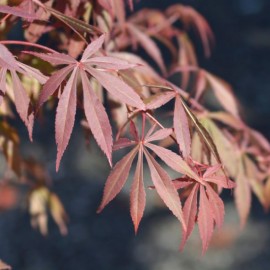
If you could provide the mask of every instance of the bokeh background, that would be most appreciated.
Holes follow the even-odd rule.
[[[52,112],[45,124],[46,128],[35,130],[33,145],[28,143],[26,133],[23,148],[24,152],[43,161],[54,179],[53,188],[63,202],[69,215],[69,233],[66,237],[61,236],[55,224],[50,219],[48,236],[44,237],[30,227],[30,219],[24,204],[14,210],[0,213],[0,258],[12,265],[14,270],[71,270],[76,269],[85,270],[89,269],[102,270],[157,270],[206,269],[210,270],[227,269],[234,270],[270,269],[270,214],[265,214],[255,198],[253,198],[252,212],[246,227],[240,232],[237,215],[231,197],[226,196],[226,214],[224,228],[215,235],[208,252],[202,257],[200,253],[200,242],[198,232],[194,232],[183,253],[178,252],[181,234],[178,221],[168,213],[151,191],[147,191],[148,206],[137,236],[135,238],[129,212],[128,186],[99,216],[95,212],[101,198],[103,186],[109,171],[105,158],[94,145],[86,149],[83,134],[78,124],[73,133],[69,148],[66,152],[59,173],[55,173],[55,159],[56,149],[54,141],[54,116]],[[136,10],[144,7],[163,8],[178,2],[191,5],[204,15],[212,27],[217,41],[211,59],[204,59],[200,45],[197,47],[201,65],[223,78],[231,84],[242,105],[242,116],[251,126],[262,132],[270,140],[270,126],[268,120],[270,116],[270,68],[270,0],[192,0],[188,1],[156,0],[142,0],[136,4]],[[198,39],[195,38],[195,43],[199,44]]]

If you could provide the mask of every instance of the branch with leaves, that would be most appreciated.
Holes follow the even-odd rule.
[[[212,30],[203,16],[190,7],[179,4],[169,7],[164,11],[145,9],[134,12],[133,1],[91,0],[63,1],[43,0],[4,1],[0,2],[1,23],[0,44],[0,122],[1,150],[7,161],[7,172],[4,178],[7,183],[11,172],[15,173],[17,180],[28,184],[30,188],[29,205],[33,227],[38,226],[43,234],[47,233],[47,218],[46,209],[49,208],[62,233],[67,234],[67,215],[58,196],[50,191],[45,169],[36,162],[29,163],[19,152],[19,135],[10,119],[17,116],[13,111],[13,102],[19,116],[27,128],[31,141],[34,122],[49,104],[51,109],[56,107],[55,128],[55,138],[57,147],[56,170],[60,169],[60,161],[69,143],[75,120],[76,110],[83,110],[85,116],[82,127],[90,131],[98,145],[104,153],[112,169],[106,182],[99,212],[118,195],[128,179],[133,163],[137,160],[130,196],[130,212],[136,234],[146,206],[144,175],[145,160],[150,173],[153,186],[148,187],[158,195],[182,225],[181,250],[197,222],[202,242],[202,252],[206,253],[214,228],[222,227],[224,216],[224,205],[220,195],[223,189],[233,189],[237,209],[239,213],[241,226],[245,225],[250,209],[252,191],[267,210],[270,205],[270,177],[269,162],[270,144],[261,134],[247,126],[240,117],[237,100],[230,86],[218,77],[199,67],[193,44],[189,36],[190,31],[195,31],[200,39],[206,56],[210,56],[214,41]],[[21,30],[25,40],[8,40],[8,35],[20,20],[23,26]],[[211,92],[218,102],[217,111],[210,110],[206,92]],[[124,148],[129,150],[114,166],[112,152]],[[163,162],[180,175],[173,180],[162,166]],[[170,63],[165,63],[161,43],[170,57]],[[167,109],[165,125],[161,119],[159,113]],[[139,47],[146,52],[145,60],[138,52]],[[129,9],[131,15],[127,16],[125,9]]]

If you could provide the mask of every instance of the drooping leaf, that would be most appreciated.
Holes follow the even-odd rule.
[[[266,207],[266,201],[263,184],[261,180],[263,179],[259,179],[259,177],[260,174],[258,170],[258,169],[252,160],[246,155],[243,156],[243,161],[245,166],[246,172],[246,176],[247,180],[249,183],[252,190],[257,197],[261,204],[265,207]]]
[[[131,187],[130,200],[130,208],[131,216],[133,221],[135,232],[136,234],[144,212],[146,201],[146,197],[143,179],[143,153],[141,148],[139,152],[136,170],[135,171],[133,182]]]
[[[98,208],[97,213],[100,213],[109,202],[114,199],[116,195],[120,192],[126,181],[128,177],[131,166],[134,159],[139,149],[137,145],[135,148],[134,148],[125,156],[119,161],[116,164],[112,170],[107,180],[105,185],[104,190],[102,201],[99,207]]]
[[[64,152],[68,144],[72,131],[74,125],[76,109],[76,105],[77,99],[76,97],[78,72],[78,68],[75,68],[72,73],[64,89],[59,101],[57,109],[55,125],[55,132],[56,130],[55,137],[57,146],[57,150],[56,169],[58,171],[61,159]]]
[[[174,119],[173,118],[174,125],[174,129],[176,136],[176,138],[180,148],[180,150],[184,158],[186,159],[189,157],[191,149],[191,139],[190,134],[188,121],[185,110],[182,103],[180,97],[179,99],[179,95],[177,95],[175,100]]]
[[[200,201],[199,205],[198,222],[199,230],[202,242],[202,254],[204,254],[208,248],[213,232],[213,228],[214,222],[213,214],[211,208],[211,206],[206,195],[206,194],[205,190],[203,186],[200,186]]]
[[[223,107],[229,112],[236,117],[239,117],[238,108],[236,100],[232,92],[232,91],[226,83],[220,80],[211,74],[207,72],[206,71],[206,76],[216,97]]]
[[[25,124],[28,129],[29,137],[31,141],[32,139],[32,138],[33,118],[33,116],[29,115],[28,112],[30,101],[29,97],[28,97],[26,92],[22,85],[18,76],[16,72],[12,70],[11,69],[11,74],[13,83],[14,91],[15,105],[18,112],[21,118]]]
[[[182,104],[187,114],[193,123],[198,133],[198,134],[205,144],[207,146],[214,156],[219,163],[222,164],[217,148],[211,137],[209,133],[205,128],[199,121],[197,118],[182,99],[181,98]]]
[[[192,189],[187,199],[183,208],[183,211],[184,219],[186,223],[187,227],[187,231],[182,233],[182,238],[180,246],[180,250],[183,250],[184,246],[194,227],[197,213],[197,201],[198,189],[198,185],[196,184]]]
[[[67,235],[68,231],[66,223],[68,219],[68,217],[63,205],[61,201],[58,196],[54,193],[51,192],[48,199],[49,200],[48,202],[50,211],[53,218],[56,223],[57,224],[61,234],[63,235]]]
[[[210,185],[207,185],[206,188],[207,193],[209,200],[210,205],[217,228],[221,228],[223,224],[225,211],[223,202],[216,192],[214,191]]]
[[[112,131],[110,123],[105,109],[99,99],[98,99],[91,86],[86,73],[82,68],[80,74],[82,81],[84,100],[84,109],[87,121],[92,132],[98,144],[103,151],[106,155],[111,166],[112,166],[112,162],[111,158],[112,154],[112,143],[113,145],[112,136]]]
[[[166,205],[178,219],[181,223],[184,231],[186,231],[186,224],[183,215],[180,199],[176,189],[175,188],[169,176],[155,160],[149,153],[145,148],[144,151],[150,170],[152,180],[157,192]]]
[[[234,194],[236,205],[240,219],[240,223],[242,229],[246,223],[246,221],[250,211],[251,201],[251,192],[247,177],[245,173],[245,170],[242,158],[241,160],[238,168],[238,172],[236,178],[236,187],[234,190]]]
[[[224,165],[226,170],[227,170],[231,177],[235,178],[238,168],[238,158],[235,154],[237,150],[237,149],[233,143],[228,139],[222,131],[214,122],[209,119],[205,118],[204,117],[201,121],[201,122],[210,135],[214,143],[215,144],[221,160]]]

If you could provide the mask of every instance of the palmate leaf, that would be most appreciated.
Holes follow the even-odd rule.
[[[108,91],[117,99],[123,103],[143,110],[145,106],[139,95],[128,85],[118,77],[110,74],[109,72],[132,68],[138,65],[117,58],[102,56],[94,56],[101,47],[104,41],[105,36],[103,35],[88,45],[83,54],[80,63],[69,55],[57,53],[46,54],[31,52],[25,52],[35,56],[56,65],[66,65],[65,67],[55,72],[45,84],[41,92],[39,100],[39,106],[41,106],[60,86],[65,79],[69,77],[68,81],[60,98],[57,110],[55,131],[56,130],[57,155],[56,170],[58,170],[62,156],[68,144],[73,127],[75,118],[76,106],[76,93],[79,82],[79,77],[82,83],[84,102],[84,110],[88,124],[99,146],[106,155],[111,166],[112,142],[112,132],[108,117],[106,113],[105,109],[94,92],[90,83],[88,76],[91,75]]]
[[[225,214],[223,202],[211,185],[213,183],[217,185],[220,190],[221,187],[228,188],[234,188],[236,184],[223,175],[221,177],[219,173],[221,169],[220,165],[209,166],[204,164],[196,163],[195,165],[195,170],[203,172],[202,176],[199,176],[201,181],[196,181],[186,176],[174,180],[174,184],[177,189],[185,189],[186,187],[191,188],[184,205],[183,210],[184,218],[188,229],[182,233],[182,240],[180,246],[180,250],[183,250],[184,246],[194,227],[196,220],[197,215],[198,217],[197,223],[198,221],[199,230],[202,242],[202,253],[205,253],[209,245],[215,224],[218,229],[223,225],[224,215]],[[200,192],[199,200],[198,197],[198,192]]]
[[[98,209],[98,213],[117,195],[124,184],[128,176],[132,161],[135,155],[139,152],[139,156],[131,190],[131,199],[130,197],[131,207],[130,211],[134,226],[136,233],[142,217],[145,206],[145,195],[142,172],[143,164],[143,153],[146,158],[151,175],[151,179],[158,194],[165,204],[178,219],[181,223],[184,231],[186,229],[180,199],[175,186],[166,172],[157,162],[149,152],[147,148],[151,150],[156,154],[169,166],[178,171],[189,174],[192,178],[200,180],[196,174],[180,156],[162,147],[155,145],[150,142],[168,137],[172,131],[171,129],[160,129],[154,132],[155,124],[150,128],[146,135],[142,134],[139,137],[137,129],[133,122],[131,122],[130,127],[132,136],[134,141],[128,140],[130,139],[120,138],[115,144],[115,150],[133,145],[137,145],[133,150],[116,164],[106,182],[102,201]]]

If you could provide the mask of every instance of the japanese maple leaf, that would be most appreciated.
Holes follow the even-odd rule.
[[[41,72],[34,68],[26,65],[16,60],[11,53],[4,45],[0,44],[0,88],[1,92],[0,99],[0,104],[2,103],[3,97],[6,93],[7,87],[6,83],[7,73],[10,72],[12,84],[12,88],[14,95],[14,101],[16,109],[18,113],[28,129],[29,136],[32,141],[32,132],[34,117],[33,113],[28,111],[30,111],[30,100],[24,87],[20,80],[18,73],[24,74],[24,75],[32,77],[36,79],[42,84],[43,84],[47,81],[47,77],[42,74]]]
[[[184,176],[178,179],[173,181],[176,189],[191,188],[191,190],[185,202],[183,209],[183,214],[185,222],[186,222],[187,230],[183,232],[180,248],[182,250],[195,225],[196,220],[197,220],[202,243],[202,253],[205,253],[209,245],[213,233],[214,223],[219,228],[222,226],[224,218],[224,204],[214,189],[213,184],[220,188],[231,188],[235,187],[235,184],[225,176],[217,173],[221,168],[220,164],[212,166],[202,164],[195,162],[192,170],[196,171],[200,178],[200,181],[195,181],[188,176]],[[198,200],[198,192],[200,192],[200,197]]]
[[[57,53],[46,54],[31,52],[26,52],[44,60],[54,65],[67,65],[54,73],[45,84],[41,92],[39,99],[39,107],[59,88],[63,81],[67,78],[67,82],[60,97],[57,109],[55,125],[57,150],[56,170],[58,170],[62,156],[68,144],[72,131],[74,125],[77,99],[77,88],[80,81],[82,81],[84,109],[87,121],[96,141],[107,157],[111,165],[112,143],[112,131],[109,120],[104,107],[96,95],[89,80],[89,75],[95,78],[110,94],[123,103],[143,110],[145,106],[139,95],[128,85],[118,77],[111,74],[112,72],[116,73],[119,70],[131,68],[137,66],[126,61],[107,56],[94,56],[101,47],[104,41],[105,35],[103,35],[88,45],[83,54],[80,61],[76,60],[69,55]]]
[[[144,131],[145,119],[143,119],[142,133],[140,137],[136,128],[132,120],[130,123],[131,127],[130,132],[133,139],[121,138],[114,144],[114,150],[133,146],[132,150],[118,162],[116,164],[113,168],[106,182],[102,201],[97,212],[101,212],[106,205],[121,191],[127,179],[133,162],[136,156],[138,155],[137,165],[131,189],[130,200],[130,210],[132,219],[134,224],[135,231],[136,233],[144,211],[145,205],[145,193],[143,181],[143,156],[145,156],[151,175],[151,179],[158,194],[166,205],[182,224],[184,231],[186,230],[186,223],[183,218],[181,203],[179,196],[174,185],[169,176],[149,152],[149,150],[153,151],[157,156],[173,169],[194,179],[200,180],[196,174],[180,156],[173,152],[167,149],[154,144],[152,142],[157,140],[161,140],[169,136],[173,130],[164,128],[154,131],[156,126],[152,126],[145,136]]]

